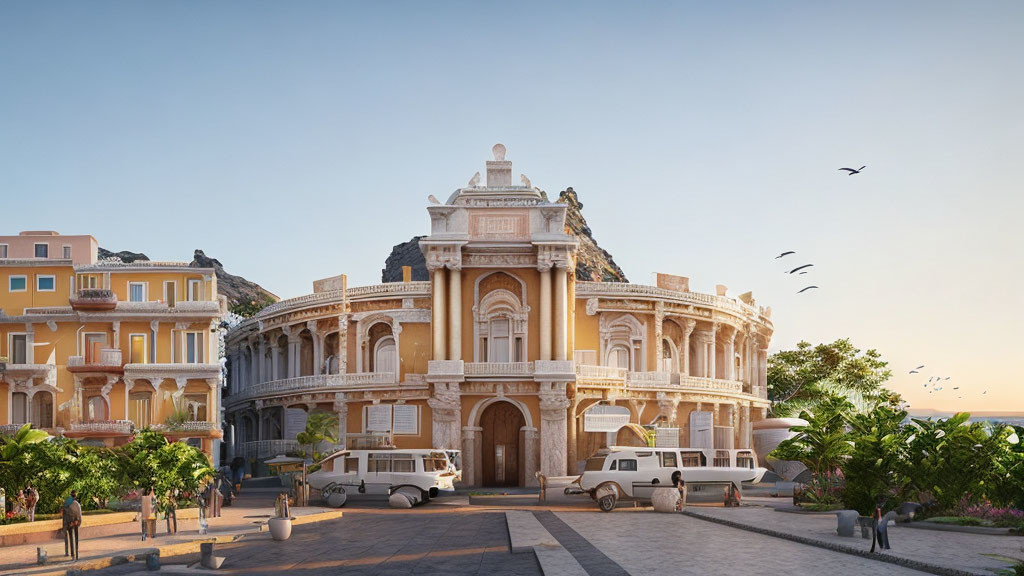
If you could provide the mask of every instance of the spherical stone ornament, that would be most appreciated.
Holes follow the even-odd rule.
[[[659,488],[655,489],[652,495],[652,502],[655,512],[666,513],[672,513],[676,512],[676,507],[680,497],[679,490],[673,487],[667,487],[665,488]]]

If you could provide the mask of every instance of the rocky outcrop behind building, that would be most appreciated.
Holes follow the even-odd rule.
[[[579,242],[576,278],[583,281],[628,282],[624,273],[614,261],[611,255],[599,246],[593,236],[590,228],[582,214],[583,205],[579,200],[575,191],[571,187],[560,193],[558,202],[568,204],[566,223],[567,231],[575,236]],[[424,236],[415,236],[410,240],[394,246],[385,263],[385,267],[382,271],[382,282],[402,282],[402,266],[412,266],[412,281],[428,281],[429,277],[424,256],[419,247],[419,241]]]
[[[582,214],[583,206],[573,188],[571,187],[560,193],[557,202],[568,204],[566,223],[567,231],[574,235],[579,241],[579,248],[577,253],[576,276],[577,280],[586,281],[617,282],[628,282],[624,273],[614,261],[610,253],[600,247],[594,238],[590,228]]]
[[[248,317],[268,305],[279,300],[277,296],[263,288],[259,285],[242,277],[228,273],[217,259],[208,257],[202,250],[196,249],[192,260],[188,266],[199,268],[211,268],[215,270],[219,294],[226,297],[230,311],[239,315]],[[113,252],[99,247],[98,256],[99,260],[115,258],[127,263],[150,260],[145,254],[127,251]]]
[[[430,280],[424,256],[419,247],[419,241],[424,236],[415,236],[411,240],[394,246],[385,263],[385,267],[382,271],[382,283],[403,282],[402,270],[403,266],[410,266],[412,270],[412,281],[425,281]]]

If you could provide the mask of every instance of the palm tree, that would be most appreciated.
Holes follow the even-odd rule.
[[[807,410],[801,412],[800,417],[809,423],[805,426],[797,426],[790,428],[797,435],[780,443],[771,455],[782,460],[794,460],[803,463],[812,474],[812,492],[820,503],[828,504],[833,502],[831,487],[835,484],[841,465],[847,456],[853,452],[853,446],[848,435],[846,415],[854,408],[847,399],[840,397],[829,397],[821,401],[814,413]]]

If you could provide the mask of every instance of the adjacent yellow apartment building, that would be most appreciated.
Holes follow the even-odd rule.
[[[218,294],[214,269],[194,268],[180,262],[97,260],[98,241],[90,235],[68,236],[49,231],[26,231],[14,236],[0,236],[0,430],[8,431],[27,422],[52,434],[78,438],[82,442],[114,446],[128,442],[136,430],[149,426],[176,440],[185,439],[213,457],[219,452],[221,372],[219,326],[227,304]]]

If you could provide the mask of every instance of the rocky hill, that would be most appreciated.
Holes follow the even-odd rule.
[[[577,255],[576,278],[581,281],[628,282],[624,273],[614,261],[610,253],[600,247],[594,238],[591,230],[582,214],[583,205],[574,189],[570,187],[560,193],[557,202],[568,204],[566,223],[567,231],[576,236],[579,242],[579,248]]]
[[[228,273],[217,259],[208,257],[202,250],[196,249],[190,266],[200,268],[214,268],[217,279],[218,292],[227,298],[230,311],[245,316],[249,316],[271,303],[276,302],[279,298],[259,285],[242,277]],[[112,252],[101,247],[97,250],[99,259],[118,258],[127,263],[150,260],[145,254],[126,251]]]
[[[558,202],[569,204],[566,220],[567,231],[576,236],[580,243],[576,271],[576,278],[583,281],[628,282],[624,273],[614,261],[611,255],[599,246],[593,236],[591,230],[582,214],[583,205],[579,200],[575,191],[571,187],[560,193]],[[385,267],[382,271],[382,282],[402,282],[402,266],[412,266],[413,281],[425,281],[429,279],[424,257],[417,244],[423,236],[415,236],[410,240],[394,246],[385,263]]]

